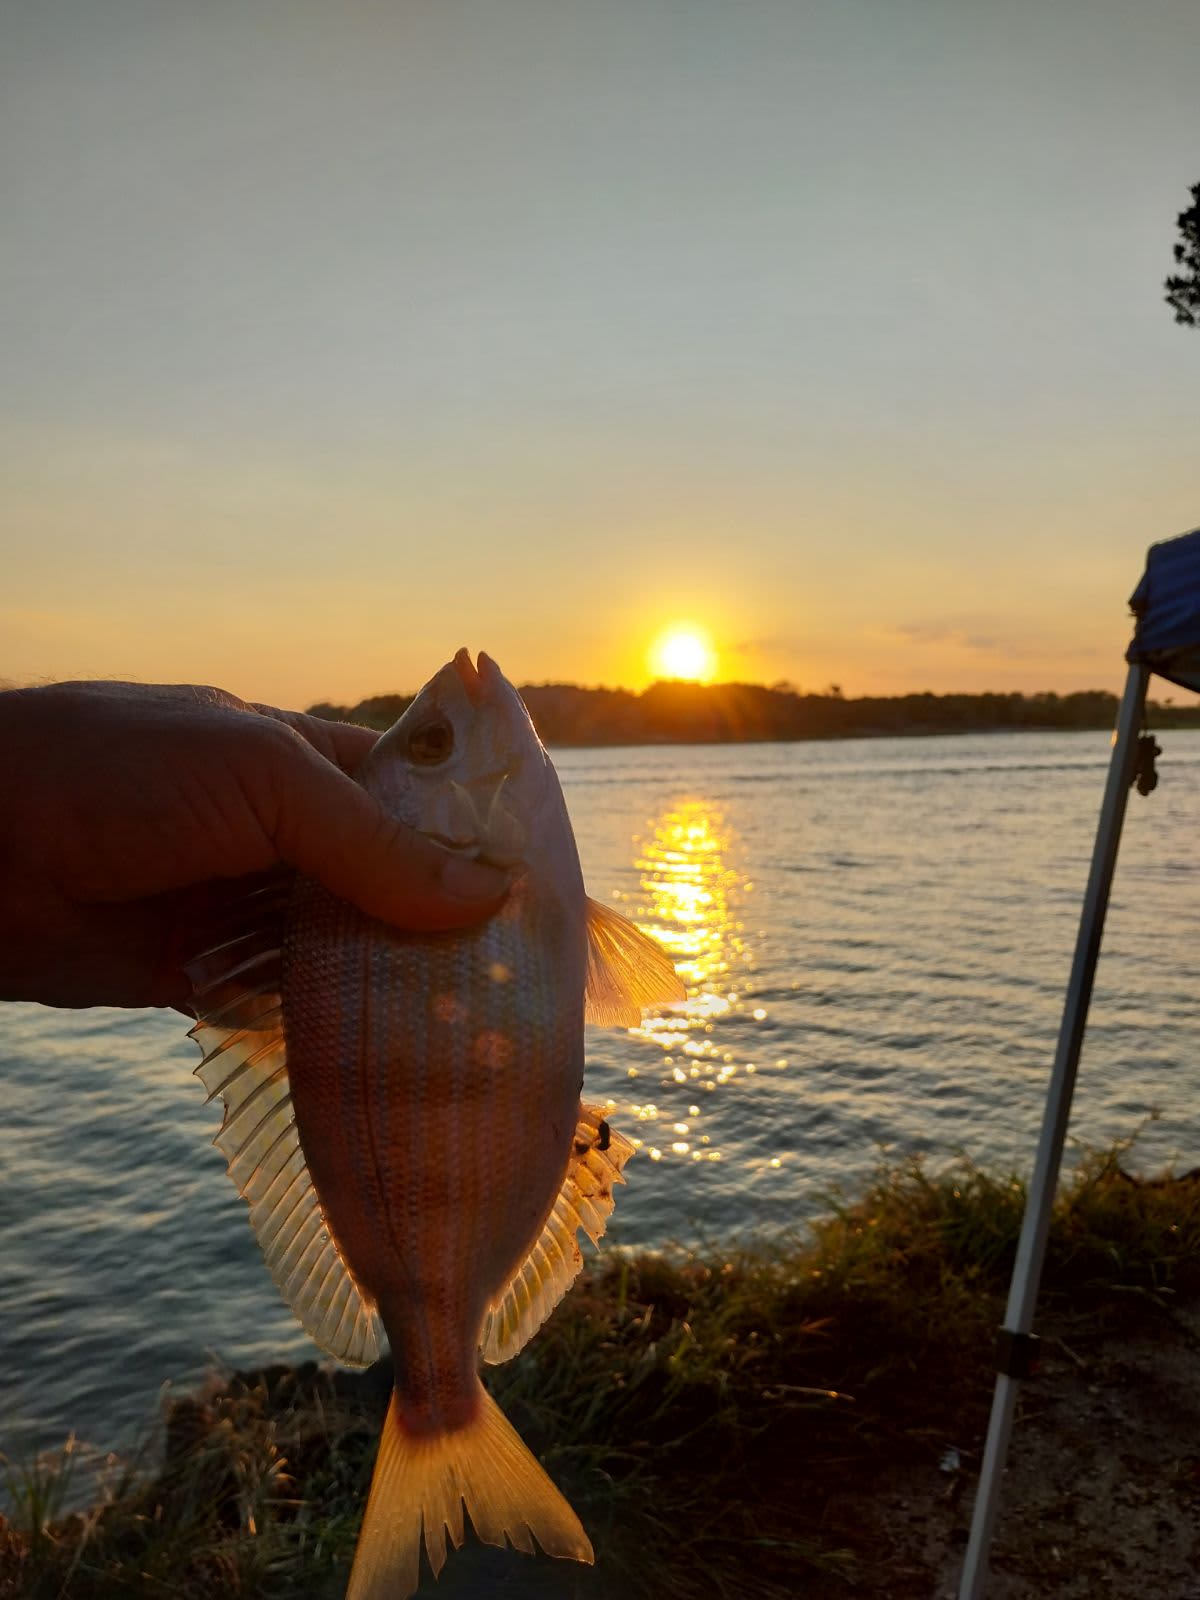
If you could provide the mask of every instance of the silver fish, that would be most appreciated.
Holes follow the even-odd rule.
[[[391,814],[449,847],[515,870],[505,906],[484,925],[449,934],[413,936],[370,919],[303,877],[248,902],[246,929],[192,964],[204,1085],[226,1108],[218,1138],[275,1281],[312,1338],[346,1364],[368,1364],[378,1355],[381,1326],[391,1347],[394,1385],[348,1591],[350,1600],[398,1600],[418,1587],[421,1535],[434,1574],[464,1535],[464,1506],[480,1540],[591,1562],[593,1549],[577,1517],[480,1383],[478,1361],[503,1362],[525,1346],[581,1270],[580,1230],[598,1242],[633,1145],[581,1100],[585,1021],[635,1026],[644,1008],[685,997],[667,954],[629,922],[587,897],[559,779],[518,695],[489,657],[459,651],[373,749],[358,778]]]

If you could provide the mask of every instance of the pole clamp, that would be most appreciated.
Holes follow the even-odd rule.
[[[1139,737],[1136,749],[1134,770],[1130,781],[1131,786],[1136,785],[1138,792],[1143,796],[1148,796],[1158,785],[1159,777],[1156,767],[1157,757],[1162,754],[1162,748],[1151,733],[1145,732]]]
[[[1036,1374],[1040,1364],[1040,1339],[1035,1334],[1023,1333],[1002,1327],[997,1332],[995,1346],[995,1363],[997,1372],[1018,1380],[1024,1380]]]

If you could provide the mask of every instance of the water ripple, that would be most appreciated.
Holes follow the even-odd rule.
[[[831,1187],[861,1182],[885,1150],[1030,1166],[1109,753],[1104,735],[1024,735],[792,745],[562,752],[557,756],[591,891],[659,934],[688,978],[689,1002],[628,1032],[588,1031],[588,1092],[640,1146],[614,1216],[612,1237],[628,1245],[721,1239],[759,1227],[791,1226],[821,1208]],[[162,1383],[192,1383],[214,1359],[238,1365],[313,1353],[269,1281],[212,1137],[219,1119],[192,1077],[196,1053],[173,1014],[62,1013],[12,1005],[1,1010],[0,1230],[6,1257],[0,1284],[0,1450],[15,1454],[58,1445],[71,1428],[102,1449],[129,1444],[154,1416]],[[1095,1143],[1129,1135],[1159,1108],[1139,1147],[1144,1165],[1200,1163],[1200,1117],[1180,1090],[1189,1070],[1195,1011],[1190,972],[1171,955],[1199,933],[1200,734],[1167,733],[1159,791],[1130,808],[1083,1062],[1072,1132]]]

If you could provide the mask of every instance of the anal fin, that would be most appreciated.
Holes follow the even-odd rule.
[[[615,1205],[614,1186],[625,1181],[621,1172],[635,1148],[629,1140],[609,1126],[601,1109],[582,1105],[565,1181],[537,1242],[503,1294],[491,1305],[479,1341],[484,1361],[494,1365],[508,1360],[520,1351],[562,1299],[582,1268],[583,1256],[576,1236],[581,1228],[596,1246]]]

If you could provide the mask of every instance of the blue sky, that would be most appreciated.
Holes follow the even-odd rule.
[[[1200,175],[1200,7],[1192,3],[739,0],[438,0],[385,4],[43,0],[3,6],[0,193],[6,219],[2,256],[0,679],[83,675],[214,681],[248,696],[298,703],[416,686],[461,643],[493,652],[514,679],[641,684],[654,635],[679,617],[709,629],[725,676],[864,691],[1116,687],[1145,545],[1200,523],[1196,436],[1200,335],[1175,326],[1161,295],[1179,212]]]

